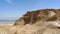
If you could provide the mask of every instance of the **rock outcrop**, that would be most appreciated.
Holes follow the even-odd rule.
[[[13,25],[22,25],[29,24],[33,24],[38,21],[51,21],[60,20],[60,9],[42,9],[44,10],[39,10],[27,12],[25,15],[22,15],[24,16],[19,19],[15,21],[17,22]]]

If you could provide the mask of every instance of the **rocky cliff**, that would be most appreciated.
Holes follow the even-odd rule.
[[[60,20],[60,9],[44,9],[40,10],[32,11],[27,12],[24,16],[23,14],[23,17],[22,17],[17,20],[16,19],[16,23],[13,25],[22,25],[29,24],[33,24],[38,21],[51,21]]]

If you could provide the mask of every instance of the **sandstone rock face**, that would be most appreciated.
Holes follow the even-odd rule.
[[[14,25],[23,25],[24,23],[24,22],[23,18],[19,18],[21,19],[18,19]]]
[[[60,20],[60,9],[42,9],[44,10],[39,10],[27,12],[24,16],[23,14],[23,17],[22,17],[16,21],[17,22],[13,25],[19,25],[23,24],[21,25],[29,24],[33,24],[38,21],[51,21]]]

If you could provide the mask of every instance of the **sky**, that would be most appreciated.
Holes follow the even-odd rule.
[[[28,11],[36,10],[49,8],[59,9],[60,7],[60,0],[0,0],[0,20],[3,19],[15,19],[13,20],[17,19],[21,17]]]

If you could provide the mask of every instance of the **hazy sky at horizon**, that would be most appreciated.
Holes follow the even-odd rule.
[[[28,11],[30,10],[34,10],[47,8],[60,8],[60,0],[0,0],[0,19],[15,19],[20,17]]]

